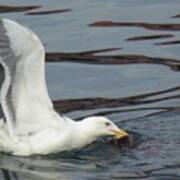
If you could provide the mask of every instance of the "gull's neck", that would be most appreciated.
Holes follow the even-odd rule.
[[[98,136],[93,130],[93,126],[86,121],[87,120],[81,120],[83,121],[79,121],[77,122],[73,121],[73,129],[71,133],[72,133],[72,148],[78,148],[76,147],[80,148],[85,146],[91,143],[96,140]]]

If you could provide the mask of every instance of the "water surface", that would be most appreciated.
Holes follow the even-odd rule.
[[[180,26],[179,11],[180,5],[178,0],[169,1],[165,0],[128,0],[124,1],[120,0],[81,0],[77,1],[69,0],[54,1],[40,0],[28,2],[24,0],[0,0],[0,17],[11,18],[32,29],[38,34],[46,49],[46,72],[48,89],[57,111],[78,120],[91,115],[105,115],[132,134],[138,143],[131,148],[121,148],[101,140],[83,149],[49,156],[35,156],[26,158],[15,157],[3,154],[0,155],[0,179],[6,180],[23,179],[70,179],[74,180],[89,179],[120,179],[167,180],[180,179],[180,130],[180,88],[179,84],[180,74],[180,53],[179,49],[180,43]]]

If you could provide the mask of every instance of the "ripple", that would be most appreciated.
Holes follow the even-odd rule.
[[[180,44],[180,40],[176,40],[172,41],[168,41],[164,42],[154,43],[154,45],[173,45]]]
[[[159,34],[157,35],[150,35],[138,36],[130,37],[125,40],[130,41],[140,41],[149,40],[158,39],[162,39],[171,38],[175,36],[172,34]]]
[[[157,24],[153,23],[139,22],[121,22],[109,21],[104,20],[100,21],[97,21],[92,23],[87,26],[92,27],[136,27],[152,30],[174,31],[179,31],[180,29],[180,24],[172,23],[171,24],[165,23],[155,23]]]
[[[123,64],[121,65],[130,64],[156,64],[168,66],[170,68],[175,71],[179,71],[180,69],[180,62],[178,59],[174,59],[157,57],[150,57],[143,55],[122,55],[124,54],[118,55],[96,55],[96,53],[108,52],[111,51],[117,50],[120,48],[107,48],[109,49],[95,50],[82,52],[72,53],[51,52],[47,52],[46,55],[46,61],[49,62],[69,62],[89,64],[102,64],[111,65],[115,64],[118,65]]]
[[[52,14],[63,13],[71,11],[73,9],[55,9],[53,10],[46,10],[42,11],[44,10],[40,11],[33,11],[25,13],[25,15],[48,15]]]
[[[27,6],[18,6],[20,5],[16,6],[2,5],[0,5],[0,13],[15,12],[22,12],[31,10],[40,8],[42,6],[39,5],[31,6],[25,5]]]

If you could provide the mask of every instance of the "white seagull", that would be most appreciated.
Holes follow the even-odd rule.
[[[49,97],[46,85],[45,76],[45,51],[43,46],[37,35],[27,28],[9,19],[0,19],[0,63],[1,67],[0,78],[1,82],[0,87],[1,87],[0,94],[0,110],[2,117],[0,120],[0,151],[20,156],[27,156],[35,154],[40,154],[44,155],[52,153],[56,153],[77,148],[81,148],[93,142],[99,137],[107,135],[116,136],[120,138],[128,135],[126,132],[120,129],[111,121],[105,117],[88,117],[80,121],[75,121],[65,116],[61,116],[53,109],[53,105]]]

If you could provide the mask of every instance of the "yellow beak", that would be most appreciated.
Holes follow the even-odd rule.
[[[112,130],[116,138],[121,138],[129,136],[128,133],[120,129],[116,130]]]

